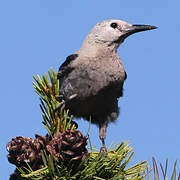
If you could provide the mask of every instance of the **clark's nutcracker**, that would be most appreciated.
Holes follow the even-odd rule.
[[[89,121],[91,118],[91,122],[97,124],[99,127],[99,136],[101,140],[103,145],[101,149],[106,150],[105,145],[106,129],[109,122],[113,122],[117,119],[119,112],[118,104],[118,100],[123,94],[123,85],[125,80],[127,76],[120,58],[117,52],[117,49],[120,45],[128,36],[137,32],[155,29],[158,27],[147,25],[132,25],[120,20],[107,20],[97,24],[89,33],[86,38],[80,50],[73,54],[67,57],[66,61],[61,65],[59,69],[58,76],[60,87],[60,93],[63,98],[64,102],[64,108],[69,110],[70,114],[71,114],[78,118],[82,118]]]

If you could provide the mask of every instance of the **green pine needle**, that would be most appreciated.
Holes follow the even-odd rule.
[[[75,129],[75,125],[71,126],[72,117],[71,115],[69,120],[68,117],[68,111],[61,109],[57,112],[55,112],[56,107],[58,106],[60,102],[59,97],[59,82],[57,78],[57,72],[56,74],[52,68],[49,72],[42,76],[42,78],[38,75],[33,77],[35,81],[33,84],[36,93],[39,95],[41,104],[40,103],[41,112],[42,110],[43,123],[48,132],[52,137],[58,132],[63,132],[68,129],[71,128],[71,129]]]
[[[149,171],[148,163],[145,161],[140,162],[137,164],[131,167],[126,167],[128,166],[133,153],[132,148],[128,146],[129,145],[124,142],[122,142],[120,146],[116,145],[110,150],[108,150],[108,157],[100,156],[99,157],[99,152],[90,152],[88,157],[82,162],[81,162],[79,166],[74,168],[72,163],[72,165],[71,165],[73,170],[69,170],[62,164],[58,165],[51,155],[47,156],[48,155],[43,154],[43,160],[45,167],[43,169],[25,174],[25,173],[21,176],[31,178],[32,176],[34,180],[36,179],[36,180],[40,178],[42,179],[46,177],[49,177],[49,179],[65,179],[88,180],[95,179],[100,180],[104,180],[108,179],[111,180],[120,179],[133,180],[131,179],[138,180],[142,179],[146,176],[147,168]]]

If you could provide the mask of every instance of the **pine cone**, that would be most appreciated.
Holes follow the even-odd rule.
[[[27,166],[26,162],[27,163],[31,166],[34,171],[43,167],[43,163],[41,157],[41,150],[45,149],[46,145],[49,141],[49,139],[46,135],[46,137],[37,135],[35,135],[36,139],[28,138],[22,136],[14,137],[6,146],[7,150],[9,153],[7,156],[9,162],[17,166],[18,167],[25,167]]]
[[[87,137],[83,136],[81,132],[78,130],[70,130],[70,129],[62,133],[57,133],[55,137],[50,141],[49,145],[47,145],[47,149],[54,157],[57,161],[62,161],[66,164],[70,162],[78,162],[78,163],[85,159],[88,153],[87,148],[86,150],[87,141]]]

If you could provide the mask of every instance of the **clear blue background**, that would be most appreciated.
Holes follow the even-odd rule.
[[[1,84],[0,93],[1,130],[0,131],[0,162],[1,180],[6,180],[13,171],[15,167],[7,162],[7,157],[6,144],[13,136],[19,136],[34,137],[35,132],[44,136],[46,131],[41,122],[42,120],[38,95],[33,91],[32,80],[33,75],[39,74],[42,75],[52,67],[57,71],[60,65],[68,55],[76,51],[80,48],[85,37],[90,30],[96,23],[106,19],[121,19],[130,23],[141,24],[149,24],[159,26],[157,30],[139,33],[129,37],[119,49],[119,52],[125,67],[128,77],[124,89],[124,97],[118,101],[121,108],[121,114],[116,123],[110,125],[108,129],[106,142],[108,146],[113,142],[129,141],[134,148],[135,154],[132,163],[142,160],[147,160],[151,163],[152,156],[156,156],[157,162],[164,162],[166,158],[169,158],[170,171],[172,172],[172,165],[177,158],[180,158],[180,84],[180,50],[179,46],[180,38],[180,5],[179,0],[152,0],[146,1],[142,0],[130,1],[113,0],[109,1],[105,0],[80,0],[76,1],[46,0],[5,0],[0,2],[0,80]],[[99,148],[101,144],[98,137],[98,128],[92,124],[90,132],[90,137],[93,145]],[[85,134],[88,128],[88,123],[80,119],[79,124],[80,129]]]

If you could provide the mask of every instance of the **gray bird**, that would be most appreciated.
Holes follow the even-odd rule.
[[[117,52],[117,50],[120,45],[128,36],[137,32],[155,29],[158,27],[147,25],[132,25],[120,20],[107,20],[97,24],[89,33],[86,38],[80,50],[73,54],[67,57],[66,61],[61,65],[58,72],[58,76],[60,87],[60,93],[64,101],[64,108],[69,110],[70,114],[71,114],[78,118],[82,118],[89,121],[91,118],[91,122],[99,126],[99,136],[102,142],[102,146],[101,150],[106,150],[105,144],[106,130],[109,122],[114,122],[117,118],[119,113],[118,100],[123,94],[123,85],[125,80],[127,76],[120,58]]]

